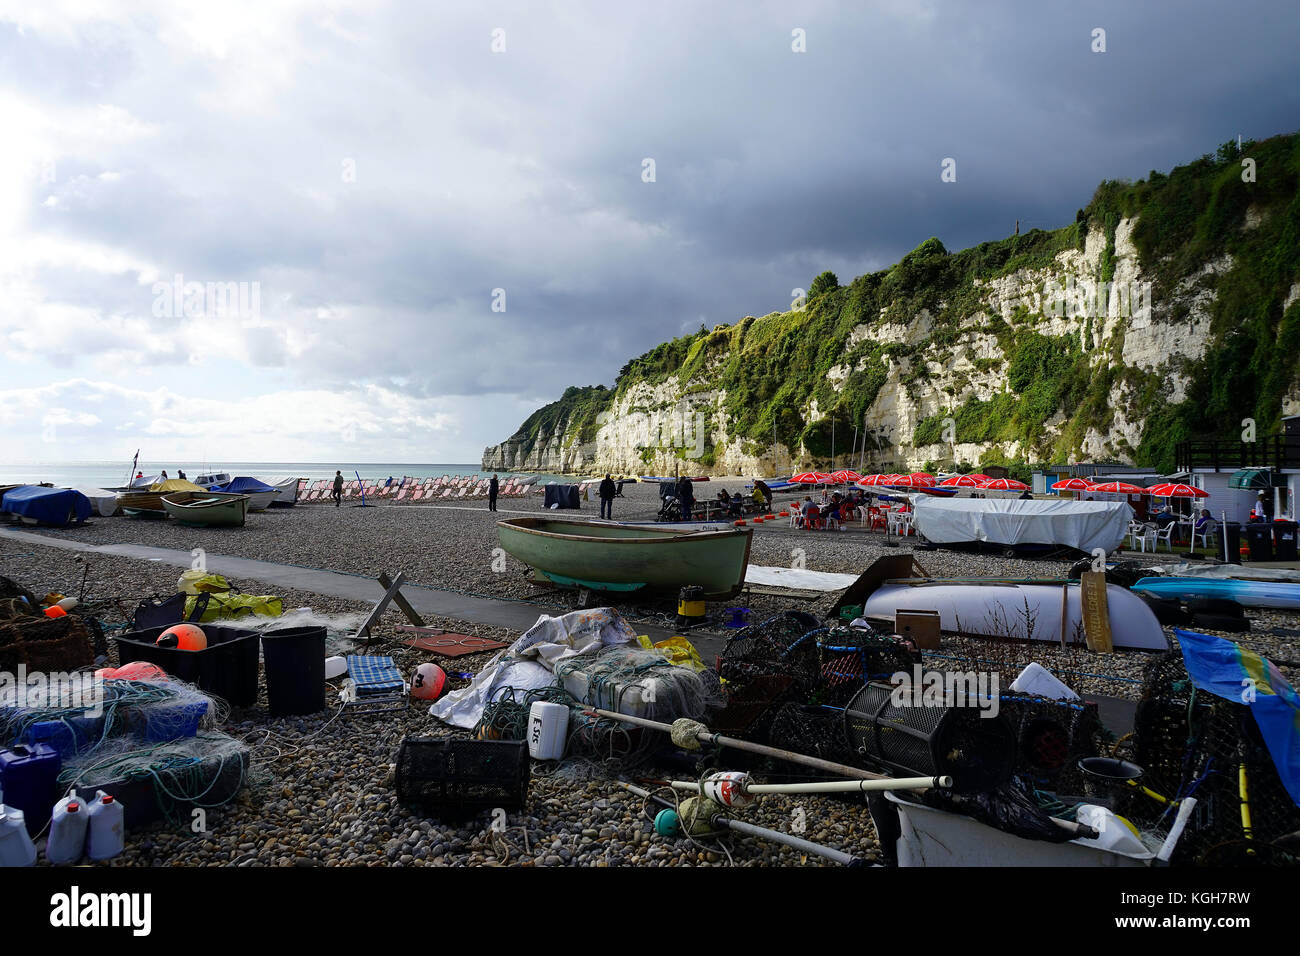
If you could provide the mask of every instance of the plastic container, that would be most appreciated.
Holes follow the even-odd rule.
[[[35,865],[37,851],[28,832],[24,813],[20,810],[0,803],[0,867],[22,867]]]
[[[520,810],[526,803],[531,768],[527,747],[524,741],[469,740],[425,737],[408,737],[403,740],[398,750],[394,780],[398,801],[404,806],[444,818],[464,817],[486,809]]]
[[[1245,525],[1244,529],[1251,561],[1273,561],[1273,530],[1270,524],[1262,522],[1253,522]]]
[[[90,820],[87,809],[77,795],[72,794],[59,801],[54,808],[50,830],[45,850],[46,859],[53,865],[65,865],[77,863],[84,854],[88,827]]]
[[[86,842],[86,853],[89,858],[96,861],[110,859],[120,854],[124,847],[125,807],[113,797],[102,790],[98,790],[88,812],[89,821]]]
[[[1093,802],[1109,809],[1115,807],[1117,803],[1124,803],[1130,794],[1129,782],[1138,783],[1144,774],[1143,769],[1134,763],[1116,758],[1100,757],[1090,757],[1079,760],[1078,767],[1083,778],[1085,793]]]
[[[531,706],[529,715],[528,743],[530,755],[536,760],[560,760],[564,754],[569,717],[569,708],[562,704],[550,702],[536,701]]]
[[[63,763],[57,750],[46,744],[18,745],[9,750],[0,750],[0,789],[8,806],[24,813],[30,834],[39,832],[49,818],[49,811],[56,797],[56,779]]]
[[[1220,528],[1220,534],[1227,537],[1227,562],[1241,565],[1241,522],[1229,521]],[[1219,557],[1223,558],[1223,546],[1221,542],[1219,549]]]
[[[45,744],[57,751],[62,760],[74,755],[102,738],[103,732],[104,718],[83,717],[67,717],[63,720],[35,722],[28,727],[23,736],[23,743],[28,745]]]
[[[340,677],[346,674],[348,670],[346,660],[343,656],[332,656],[325,659],[324,665],[325,679],[330,680]]]
[[[268,712],[273,716],[291,716],[317,713],[325,708],[326,671],[325,660],[326,628],[319,626],[273,629],[262,634],[262,651],[266,669]]]
[[[1273,522],[1274,546],[1275,561],[1297,561],[1297,530],[1299,526],[1296,521],[1278,519]]]
[[[121,665],[142,660],[155,664],[174,677],[196,685],[202,690],[238,707],[250,707],[257,701],[260,664],[258,635],[255,631],[215,624],[203,624],[203,628],[208,640],[208,647],[200,651],[187,651],[156,646],[155,642],[167,627],[157,627],[128,633],[116,639]]]

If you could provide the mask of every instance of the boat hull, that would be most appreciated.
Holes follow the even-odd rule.
[[[271,508],[294,507],[298,498],[300,479],[296,477],[292,477],[279,482],[267,482],[277,489],[278,495],[271,503]]]
[[[1300,584],[1281,582],[1262,582],[1232,579],[1214,579],[1203,577],[1150,577],[1140,579],[1132,586],[1132,590],[1164,598],[1174,598],[1185,601],[1196,599],[1215,599],[1230,600],[1247,607],[1283,609],[1300,609]]]
[[[947,633],[1060,643],[1062,636],[1070,643],[1081,641],[1082,625],[1081,593],[1078,583],[1062,584],[945,582],[938,580],[916,584],[886,583],[870,594],[863,609],[865,617],[894,617],[900,609],[931,610],[939,612],[941,629]],[[1138,596],[1118,585],[1107,585],[1107,604],[1114,648],[1129,650],[1167,651],[1168,639],[1153,613]],[[1062,587],[1066,588],[1064,628],[1062,624]]]
[[[245,524],[250,496],[237,494],[184,492],[162,496],[162,503],[167,513],[180,523],[194,527],[239,527]]]
[[[686,531],[604,523],[533,518],[515,518],[497,522],[499,540],[506,551],[557,584],[613,591],[677,592],[682,586],[699,586],[709,599],[725,599],[737,595],[744,585],[752,534],[748,528],[716,531]]]

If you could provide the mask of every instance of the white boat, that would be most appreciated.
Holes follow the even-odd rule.
[[[132,478],[128,483],[127,488],[129,489],[148,488],[152,485],[162,480],[160,475],[155,475],[151,476],[141,476]]]
[[[286,477],[277,479],[260,479],[276,488],[279,494],[271,503],[271,507],[293,507],[298,498],[300,481],[300,477]]]
[[[229,473],[223,472],[209,472],[200,475],[193,479],[194,483],[203,487],[208,488],[214,485],[224,485],[231,481],[232,477]]]
[[[120,512],[120,505],[117,492],[110,490],[89,486],[69,486],[71,490],[79,492],[89,500],[94,511],[103,517],[111,516]]]
[[[1082,643],[1083,622],[1081,589],[1078,582],[1004,582],[973,580],[887,581],[871,592],[864,605],[864,616],[893,619],[900,610],[930,610],[939,612],[941,630],[954,634],[1052,642]],[[1140,597],[1119,585],[1109,584],[1105,592],[1113,646],[1120,650],[1168,651],[1168,639],[1155,615]]]
[[[1099,547],[1108,553],[1118,550],[1127,535],[1132,512],[1126,501],[1106,502],[1099,501],[939,498],[915,494],[911,499],[914,514],[913,527],[917,535],[934,544],[990,543],[1012,548],[1028,545],[1071,547],[1087,554]]]

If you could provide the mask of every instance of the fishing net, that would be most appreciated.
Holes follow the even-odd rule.
[[[172,823],[188,822],[187,813],[194,808],[214,808],[230,802],[247,783],[249,771],[249,748],[242,742],[220,732],[210,731],[195,736],[166,741],[151,741],[135,736],[114,738],[66,761],[58,779],[62,786],[75,787],[84,794],[103,788],[116,793],[149,791],[162,814]]]
[[[806,703],[823,682],[822,667],[816,636],[824,631],[811,616],[798,612],[788,612],[741,629],[726,644],[720,657],[718,673],[726,693],[726,706],[713,720],[714,729],[724,734],[759,741],[766,739],[776,710],[784,703]]]
[[[148,742],[159,742],[194,736],[202,728],[211,728],[226,718],[225,704],[184,682],[168,680],[144,681],[110,679],[101,681],[84,672],[58,681],[12,688],[0,695],[0,739],[8,743],[47,743],[66,757],[100,748],[114,738],[133,734]]]
[[[683,717],[698,719],[722,701],[721,689],[712,671],[695,672],[692,668],[670,664],[659,651],[627,646],[612,646],[591,655],[580,655],[559,660],[554,667],[555,676],[576,700],[598,708],[630,714],[668,723]]]
[[[850,744],[844,730],[844,711],[842,707],[788,703],[776,710],[769,733],[770,744],[774,747],[835,762],[853,765],[858,763],[858,755]],[[808,768],[800,765],[786,764],[790,769],[797,769],[799,776],[808,776]]]
[[[1300,864],[1300,812],[1283,785],[1249,707],[1197,690],[1188,675],[1180,652],[1159,657],[1147,669],[1135,718],[1134,759],[1143,769],[1142,785],[1172,802],[1192,795],[1198,801],[1170,862],[1203,865]],[[1175,813],[1172,804],[1150,798],[1134,802],[1130,812],[1145,829],[1167,830]]]

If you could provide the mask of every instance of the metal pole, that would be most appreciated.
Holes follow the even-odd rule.
[[[875,773],[858,768],[742,740],[734,739],[708,731],[698,733],[696,739],[704,742],[780,759],[818,769],[831,774],[861,780],[877,780],[892,779],[888,775]],[[596,708],[590,711],[604,717],[647,728],[670,732],[673,725]]]
[[[953,779],[949,776],[928,776],[875,780],[825,781],[791,784],[762,784],[744,783],[741,788],[745,794],[782,794],[868,792],[895,790],[921,790],[951,788]],[[670,786],[677,790],[701,792],[701,784],[697,781],[671,781]]]

